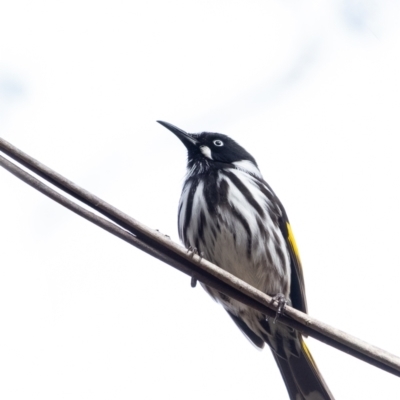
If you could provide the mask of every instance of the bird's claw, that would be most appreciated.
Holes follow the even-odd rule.
[[[189,246],[187,250],[188,255],[190,252],[193,259],[194,255],[198,255],[198,251],[196,247],[190,246]]]
[[[273,303],[276,301],[278,302],[278,306],[276,314],[274,319],[273,321],[274,325],[282,313],[285,307],[288,303],[288,301],[285,296],[281,293],[278,293],[278,294],[272,297],[271,303]]]
[[[200,254],[197,248],[192,246],[189,246],[187,250],[187,253],[191,253],[192,258],[195,256],[193,255],[197,255],[201,258],[200,259],[199,261],[201,262],[204,256],[204,252],[201,251]]]
[[[198,255],[200,258],[199,263],[203,259],[204,253],[202,252],[199,253],[197,248],[192,246],[189,246],[187,250],[187,253],[191,253],[192,258],[195,256],[193,255]],[[194,288],[196,287],[197,283],[197,278],[193,275],[191,279],[191,287]]]

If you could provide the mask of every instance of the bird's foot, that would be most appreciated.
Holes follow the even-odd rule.
[[[189,246],[187,250],[187,253],[191,253],[192,258],[195,256],[193,255],[198,255],[200,258],[199,262],[201,262],[204,256],[204,254],[203,252],[199,252],[197,248],[195,247]]]
[[[285,307],[288,303],[288,301],[285,296],[281,293],[279,293],[272,297],[271,303],[273,303],[276,301],[278,302],[278,306],[277,310],[276,315],[273,322],[275,324],[278,319],[282,313]]]
[[[187,253],[191,253],[192,258],[195,256],[193,255],[198,255],[200,258],[199,262],[201,262],[205,253],[201,252],[199,253],[197,248],[192,246],[189,246],[187,252]],[[191,279],[191,287],[194,288],[196,287],[197,283],[197,278],[193,275]]]
[[[198,255],[198,251],[196,247],[190,246],[189,246],[187,250],[188,255],[190,252],[193,259],[194,255]]]

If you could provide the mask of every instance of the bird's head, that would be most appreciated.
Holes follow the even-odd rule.
[[[156,121],[175,134],[187,148],[188,154],[188,168],[192,170],[192,167],[197,165],[212,168],[238,168],[257,176],[261,176],[256,162],[253,156],[231,138],[223,134],[218,133],[204,132],[196,134],[190,134],[171,124],[163,121]],[[202,172],[206,168],[200,168]]]

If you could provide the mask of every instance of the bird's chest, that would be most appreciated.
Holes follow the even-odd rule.
[[[290,264],[285,243],[276,221],[276,215],[272,214],[268,204],[268,200],[263,194],[251,181],[239,174],[233,176],[221,174],[186,185],[182,193],[179,211],[179,230],[180,236],[185,245],[194,247],[207,259],[259,289],[269,292],[286,292],[288,287],[287,278]],[[236,177],[241,178],[241,184],[236,182]]]

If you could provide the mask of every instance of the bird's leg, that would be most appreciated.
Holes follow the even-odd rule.
[[[198,252],[197,248],[190,245],[187,250],[187,253],[191,253],[192,258],[195,256],[193,255],[198,255]]]
[[[279,293],[272,297],[271,303],[273,303],[276,301],[278,302],[278,306],[277,310],[276,315],[273,322],[275,324],[285,307],[288,303],[288,301],[285,296],[281,293]]]
[[[187,251],[188,253],[191,252],[192,254],[192,259],[196,253],[196,255],[199,255],[200,259],[199,261],[201,262],[202,258],[203,260],[204,253],[202,252],[199,253],[196,247],[190,246],[189,246]],[[197,283],[197,278],[193,275],[191,279],[191,287],[194,288],[196,287]]]
[[[187,250],[187,253],[191,253],[193,259],[194,255],[198,255],[200,258],[199,262],[201,262],[204,256],[204,252],[199,252],[197,248],[192,246],[189,246]]]

